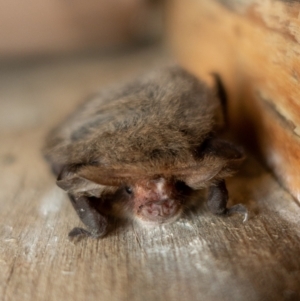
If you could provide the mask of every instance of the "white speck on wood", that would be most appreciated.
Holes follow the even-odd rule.
[[[189,221],[184,220],[180,220],[176,223],[179,225],[183,228],[191,230],[195,230],[194,229],[192,225]]]
[[[65,198],[65,193],[59,188],[55,186],[48,191],[47,191],[45,195],[43,196],[40,207],[40,212],[43,216],[47,216],[51,213],[54,213],[59,211]]]
[[[22,241],[23,256],[25,257],[27,261],[31,262],[37,257],[38,253],[37,248],[38,250],[38,246],[40,239],[39,230],[37,227],[33,227],[29,229],[28,230],[28,231],[23,233],[22,236],[21,243]]]

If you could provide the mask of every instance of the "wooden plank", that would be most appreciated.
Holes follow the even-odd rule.
[[[223,78],[230,95],[230,111],[232,128],[244,143],[259,151],[265,162],[274,172],[279,180],[293,195],[300,203],[300,101],[299,83],[300,65],[299,53],[300,51],[299,2],[293,1],[263,0],[237,1],[228,0],[203,1],[189,0],[183,4],[180,0],[169,0],[167,12],[169,39],[176,55],[181,63],[193,72],[201,76],[207,76],[212,71],[220,73]]]
[[[221,301],[294,300],[300,299],[300,247],[299,208],[288,193],[281,188],[271,175],[252,159],[247,162],[240,173],[228,183],[232,203],[246,203],[251,213],[251,219],[243,225],[241,216],[222,218],[209,214],[202,195],[199,207],[187,212],[181,219],[172,224],[151,228],[129,223],[125,225],[116,224],[116,230],[102,240],[85,239],[75,244],[66,239],[68,231],[80,223],[64,194],[54,186],[54,179],[40,154],[40,149],[46,132],[73,108],[82,97],[105,85],[167,61],[167,57],[162,51],[153,49],[130,54],[103,58],[82,58],[1,70],[0,75],[0,221],[0,300],[6,301],[65,300],[100,300],[105,301],[124,300],[190,300]]]

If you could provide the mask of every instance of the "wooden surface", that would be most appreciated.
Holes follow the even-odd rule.
[[[67,238],[68,231],[80,223],[65,194],[53,185],[55,181],[39,152],[46,132],[69,112],[82,98],[104,86],[137,73],[166,61],[166,54],[158,48],[108,57],[81,58],[2,68],[0,74],[0,269],[0,301],[67,300],[99,300],[103,301],[126,300],[188,300],[221,301],[300,300],[300,243],[299,208],[288,193],[282,189],[271,175],[252,159],[248,160],[239,174],[228,183],[232,203],[245,203],[251,212],[251,217],[247,223],[242,224],[242,217],[238,215],[227,218],[214,217],[209,213],[203,196],[199,196],[200,206],[189,212],[175,223],[159,227],[143,228],[134,224],[116,225],[116,230],[102,240],[85,239],[73,244]]]
[[[176,56],[184,66],[200,76],[206,75],[212,72],[218,72],[222,77],[230,94],[230,111],[232,128],[243,141],[262,155],[264,161],[274,172],[279,180],[294,196],[300,204],[300,93],[299,85],[300,67],[300,22],[299,15],[300,5],[299,1],[257,0],[188,0],[184,2],[179,0],[168,0],[167,11],[169,39]]]

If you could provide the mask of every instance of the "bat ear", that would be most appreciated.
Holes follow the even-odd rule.
[[[239,161],[244,159],[244,153],[242,149],[234,144],[224,140],[216,138],[212,138],[204,142],[201,147],[199,153],[200,157],[210,156],[214,156],[218,158],[222,159],[227,162]]]
[[[219,139],[210,139],[205,142],[201,147],[201,149],[198,154],[198,158],[196,164],[186,168],[185,170],[181,172],[179,179],[183,181],[190,187],[194,189],[200,189],[206,186],[207,182],[213,182],[214,179],[223,179],[233,174],[237,170],[244,158],[244,155],[241,149],[229,142]]]
[[[57,179],[57,180],[56,184],[61,188],[69,193],[73,193],[71,194],[77,193],[84,192],[87,194],[93,192],[92,195],[97,197],[101,195],[101,193],[106,186],[101,185],[87,179],[78,175],[77,173],[80,168],[77,166],[65,166],[62,170]]]
[[[215,84],[215,88],[216,94],[219,100],[221,105],[221,109],[223,117],[222,119],[223,119],[224,126],[228,126],[228,99],[226,90],[223,82],[220,75],[217,73],[213,73],[211,74],[214,78]]]

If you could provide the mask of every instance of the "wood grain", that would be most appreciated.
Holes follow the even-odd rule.
[[[65,300],[110,300],[203,300],[207,301],[228,300],[300,300],[300,247],[299,208],[288,193],[282,189],[271,175],[252,159],[248,160],[239,174],[228,183],[232,203],[245,203],[251,212],[251,219],[243,225],[241,216],[237,215],[226,218],[215,217],[209,213],[204,201],[205,195],[199,195],[200,206],[189,211],[177,222],[160,227],[144,228],[134,223],[116,224],[116,230],[102,240],[85,239],[73,244],[67,238],[68,231],[80,223],[64,193],[54,186],[54,179],[40,154],[40,149],[47,131],[70,111],[82,97],[106,85],[167,61],[169,57],[160,49],[151,49],[120,56],[85,58],[4,69],[0,73],[0,164],[1,168],[0,181],[0,300],[6,301]]]
[[[204,1],[188,0],[186,4],[176,0],[169,0],[167,12],[169,39],[175,54],[181,63],[194,73],[208,78],[211,71],[221,73],[230,95],[230,109],[232,129],[237,133],[241,140],[253,149],[259,151],[265,163],[272,169],[279,180],[293,195],[300,203],[300,134],[300,118],[299,85],[300,63],[299,57],[300,47],[299,13],[300,5],[298,1],[258,0],[243,1],[225,0]]]

